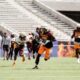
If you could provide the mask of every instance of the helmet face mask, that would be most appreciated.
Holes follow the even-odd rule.
[[[20,35],[19,38],[21,40],[25,40],[26,38],[26,36],[22,35]]]
[[[11,34],[11,38],[14,38],[16,36],[13,34]]]

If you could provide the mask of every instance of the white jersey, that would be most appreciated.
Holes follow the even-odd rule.
[[[16,41],[16,39],[15,38],[11,38],[11,41]]]
[[[2,37],[2,45],[6,45],[10,46],[11,42],[11,41],[10,37]]]
[[[28,41],[31,42],[32,41],[33,35],[29,35],[26,37],[27,43]]]

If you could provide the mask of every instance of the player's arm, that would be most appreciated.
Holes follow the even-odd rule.
[[[74,30],[72,35],[71,38],[74,38],[75,34],[75,30]]]

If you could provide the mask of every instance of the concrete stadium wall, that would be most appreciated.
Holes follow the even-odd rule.
[[[35,4],[43,9],[47,11],[53,15],[58,18],[62,21],[66,23],[74,28],[80,24],[76,22],[64,15],[52,8],[47,5],[46,5],[40,1],[38,0],[34,0],[34,4]]]
[[[80,1],[75,1],[77,0],[73,1],[69,0],[70,1],[65,0],[67,1],[63,0],[59,1],[61,0],[38,0],[43,3],[45,3],[43,4],[50,6],[48,7],[52,8],[56,10],[65,11],[80,11]]]

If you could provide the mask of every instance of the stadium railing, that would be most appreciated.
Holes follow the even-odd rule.
[[[79,24],[80,23],[76,22],[73,20],[64,15],[57,11],[49,7],[40,1],[38,0],[33,0],[33,3],[40,7],[49,12],[57,18],[58,18],[62,21],[66,23],[72,27],[74,28],[78,26]]]

